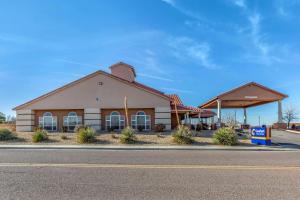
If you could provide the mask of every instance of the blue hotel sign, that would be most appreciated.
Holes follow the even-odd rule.
[[[271,128],[261,127],[255,127],[251,128],[251,141],[253,144],[262,145],[271,145]]]

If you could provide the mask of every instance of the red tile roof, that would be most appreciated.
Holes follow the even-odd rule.
[[[180,97],[176,94],[168,94],[168,95],[171,99],[171,107],[172,111],[175,111],[175,104],[176,102],[177,110],[180,112],[188,112],[201,113],[201,117],[212,117],[216,115],[215,113],[209,110],[204,110],[196,107],[188,106],[183,105],[183,103]]]
[[[170,96],[171,101],[171,105],[175,105],[175,102],[177,106],[182,105],[183,105],[183,103],[180,97],[176,94],[168,94],[169,98]]]

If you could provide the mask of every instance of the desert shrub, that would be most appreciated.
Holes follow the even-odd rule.
[[[113,127],[109,127],[107,128],[108,132],[114,132],[115,128]]]
[[[202,130],[208,130],[209,128],[208,124],[204,123],[202,125]]]
[[[32,140],[35,144],[36,143],[48,140],[48,132],[46,130],[40,129],[36,129],[35,133],[32,135]]]
[[[92,143],[96,141],[96,133],[94,129],[89,127],[84,127],[80,129],[79,129],[76,136],[77,136],[77,142],[82,144],[87,143]]]
[[[13,133],[8,129],[4,128],[5,129],[0,129],[0,141],[12,140],[17,138],[15,134]]]
[[[62,140],[67,140],[68,139],[67,135],[64,134],[60,136]]]
[[[173,141],[177,143],[178,144],[189,144],[193,143],[192,134],[191,129],[189,127],[185,126],[179,126],[176,131],[172,133]]]
[[[156,125],[155,126],[154,131],[157,132],[164,132],[166,127],[165,124],[158,124]]]
[[[163,138],[164,137],[161,132],[156,132],[156,134],[155,135],[159,138]]]
[[[135,134],[135,130],[130,127],[127,127],[123,129],[120,136],[120,142],[123,144],[130,144],[135,143],[136,139]]]
[[[64,126],[62,128],[62,132],[64,133],[68,132],[68,127]],[[76,128],[76,127],[75,126],[75,128]]]
[[[74,129],[74,132],[77,133],[80,131],[80,130],[90,128],[88,126],[82,125],[76,125]]]
[[[230,128],[220,128],[215,132],[213,136],[214,142],[220,144],[225,145],[229,145],[229,146],[237,144],[238,142],[237,136],[234,130]]]
[[[114,139],[118,139],[118,136],[115,134],[111,134],[111,138]]]

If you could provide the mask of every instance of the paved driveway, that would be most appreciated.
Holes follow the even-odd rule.
[[[276,143],[284,147],[295,148],[300,148],[300,134],[292,133],[284,131],[282,131],[272,130],[272,143]]]

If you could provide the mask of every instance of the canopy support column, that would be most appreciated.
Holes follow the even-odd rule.
[[[247,123],[247,112],[246,108],[243,108],[244,112],[244,125],[248,124]]]
[[[218,127],[221,127],[221,100],[218,99],[217,102],[217,113],[218,123]]]
[[[278,102],[278,123],[283,123],[282,110],[282,102],[280,99]]]

